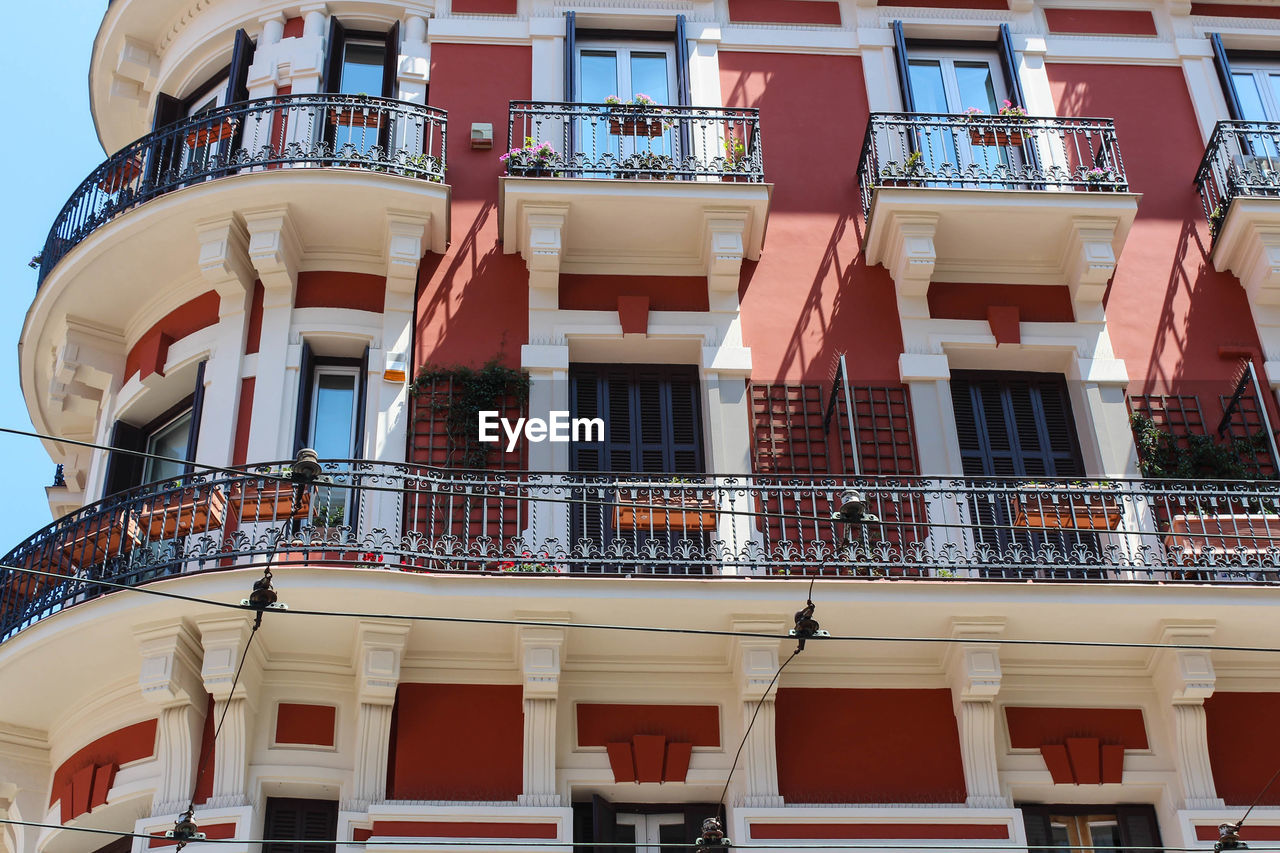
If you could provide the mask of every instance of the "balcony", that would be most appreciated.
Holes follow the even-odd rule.
[[[504,252],[522,254],[532,271],[556,276],[559,272],[661,275],[698,275],[731,274],[734,291],[741,259],[758,259],[765,235],[771,187],[765,182],[758,110],[623,104],[511,102],[509,124],[511,146],[532,151],[543,145],[542,153],[518,154],[507,162],[507,175],[501,178],[500,215]]]
[[[1196,177],[1196,183],[1211,232],[1213,264],[1218,271],[1232,271],[1241,281],[1253,302],[1272,305],[1280,303],[1280,143],[1280,123],[1236,121],[1222,121],[1217,124],[1210,139]]]
[[[1017,582],[1280,584],[1280,484],[1272,482],[1032,481],[915,478],[828,479],[760,476],[681,478],[667,476],[451,472],[434,468],[355,461],[327,463],[320,484],[298,489],[275,464],[235,473],[197,476],[123,493],[63,517],[9,551],[3,564],[58,575],[51,577],[7,569],[0,577],[0,639],[47,616],[113,591],[101,581],[131,585],[219,569],[305,566],[476,575],[699,578],[816,576],[853,579]],[[832,521],[852,488],[860,492],[868,518],[860,525]]]
[[[893,274],[901,294],[924,296],[930,281],[1069,285],[1076,303],[1099,303],[1136,213],[1139,196],[1130,193],[1112,120],[1106,119],[1013,116],[879,113],[871,115],[858,170],[866,226],[863,242],[869,264],[883,263]]]
[[[432,214],[431,244],[434,251],[442,251],[447,240],[448,188],[445,184],[446,114],[428,106],[370,97],[335,95],[289,95],[232,104],[196,115],[147,135],[113,155],[85,179],[58,214],[40,256],[39,279],[42,284],[63,258],[106,226],[139,207],[180,191],[240,186],[239,178],[253,172],[270,177],[259,185],[263,192],[248,202],[279,201],[287,179],[297,192],[284,197],[296,203],[301,227],[314,220],[317,243],[327,235],[339,246],[351,241],[350,230],[362,231],[360,212],[380,197],[384,206],[390,192],[399,204]],[[352,187],[340,207],[332,205],[332,186],[316,189],[300,179],[300,172],[311,178],[319,169],[379,173],[385,177],[375,196]],[[377,232],[374,242],[382,240],[382,216],[370,227]],[[208,208],[197,206],[201,215],[209,216]]]

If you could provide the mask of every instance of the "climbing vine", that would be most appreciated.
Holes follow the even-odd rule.
[[[448,464],[468,468],[485,468],[493,445],[480,442],[478,434],[478,416],[481,411],[502,411],[513,405],[522,411],[529,398],[529,378],[527,374],[502,364],[496,357],[478,368],[463,365],[445,366],[428,364],[419,369],[410,392],[433,410],[443,414],[449,450]],[[442,386],[448,389],[447,393],[430,393]]]

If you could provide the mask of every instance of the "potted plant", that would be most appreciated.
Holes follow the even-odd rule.
[[[711,491],[697,486],[687,479],[678,477],[667,480],[619,484],[615,517],[615,529],[658,529],[676,531],[707,532],[715,530],[717,520],[717,503]]]
[[[355,97],[364,103],[355,103],[347,105],[340,105],[332,107],[329,113],[330,124],[336,127],[371,128],[380,129],[383,125],[387,114],[375,104],[367,103],[369,95],[360,92]]]
[[[499,161],[506,168],[506,174],[512,176],[537,177],[556,176],[555,168],[562,164],[560,156],[548,142],[538,142],[532,137],[526,137],[523,147],[513,148],[499,157]]]
[[[189,148],[196,149],[203,148],[229,139],[234,135],[238,126],[238,121],[230,117],[221,120],[205,124],[187,133],[184,141]]]
[[[916,151],[910,153],[901,167],[896,161],[888,161],[881,167],[880,177],[883,184],[889,186],[908,186],[915,187],[922,186],[921,178],[925,177],[925,167],[922,152]]]
[[[548,555],[536,555],[524,550],[518,560],[508,560],[500,561],[497,565],[497,570],[501,572],[542,573],[563,573],[563,567],[551,563],[542,561]]]
[[[1209,215],[1208,219],[1211,229],[1211,233],[1216,234],[1220,229],[1226,217],[1226,208],[1221,204],[1217,204]]]
[[[726,175],[722,180],[740,182],[749,180],[749,174],[752,170],[752,165],[746,151],[746,147],[742,139],[730,137],[724,141],[724,155],[720,170]]]
[[[138,513],[140,526],[152,540],[170,539],[179,536],[203,533],[213,529],[220,529],[225,521],[226,499],[223,490],[218,487],[201,486],[170,490],[142,501]]]
[[[633,99],[625,102],[615,95],[607,96],[604,102],[609,108],[609,126],[611,134],[619,136],[642,137],[658,137],[672,124],[658,117],[659,105],[647,94],[637,93]]]
[[[642,178],[662,180],[671,180],[676,178],[674,173],[676,166],[673,159],[668,155],[651,152],[641,152],[629,156],[620,163],[618,177],[625,179],[638,179]]]
[[[964,113],[965,121],[969,126],[970,143],[975,145],[1020,146],[1024,141],[1023,131],[1009,125],[1025,124],[1030,120],[1024,109],[1005,98],[996,116],[989,116],[977,107],[969,107]]]
[[[126,188],[143,173],[143,159],[141,154],[134,154],[111,165],[106,169],[98,183],[99,188],[108,193],[116,193]]]
[[[1095,192],[1106,191],[1115,191],[1117,178],[1112,170],[1095,166],[1081,172],[1081,178],[1085,182],[1087,191]]]
[[[1115,530],[1120,524],[1122,513],[1115,486],[1102,482],[1074,482],[1067,484],[1065,492],[1060,484],[1029,482],[1022,486],[1016,500],[1014,525],[1022,527]]]

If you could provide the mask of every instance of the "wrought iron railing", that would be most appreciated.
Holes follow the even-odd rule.
[[[324,565],[424,572],[679,576],[812,576],[863,578],[1110,582],[1280,583],[1280,483],[1143,481],[1071,482],[917,478],[714,477],[458,472],[407,465],[348,461],[326,463],[322,483],[298,489],[277,464],[238,473],[194,475],[116,495],[58,520],[8,552],[0,576],[0,638],[75,603],[112,592],[103,581],[133,585],[164,577],[238,567]],[[856,524],[833,521],[852,489],[860,493],[869,520]]]
[[[916,187],[1127,192],[1128,185],[1113,123],[1111,119],[905,113],[875,113],[870,116],[858,170],[864,214],[870,211],[876,187]]]
[[[39,259],[39,278],[41,283],[60,259],[98,228],[123,213],[169,192],[212,180],[253,171],[292,168],[352,168],[441,182],[445,175],[446,112],[427,106],[366,96],[323,94],[319,95],[286,95],[231,104],[192,116],[143,137],[110,157],[86,178],[63,207],[51,229]]]
[[[1236,121],[1222,121],[1215,126],[1196,176],[1196,182],[1204,213],[1209,223],[1212,237],[1216,239],[1233,200],[1238,197],[1280,197],[1280,123]]]
[[[508,173],[516,176],[719,180],[741,182],[760,182],[764,180],[762,147],[758,109],[620,104],[511,101],[509,119],[509,138],[512,157],[506,161]],[[541,153],[530,153],[545,145]]]

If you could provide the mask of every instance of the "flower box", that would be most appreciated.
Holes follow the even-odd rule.
[[[1115,496],[1074,491],[1060,493],[1036,492],[1030,489],[1031,495],[1017,498],[1017,507],[1014,522],[1015,526],[1035,528],[1109,530],[1114,530],[1119,527],[1122,515],[1120,506]]]
[[[658,529],[683,531],[714,531],[717,523],[716,501],[679,495],[671,496],[654,494],[646,490],[630,491],[623,489],[618,496],[619,506],[615,507],[615,529]]]
[[[1023,131],[1001,129],[989,127],[979,127],[975,126],[969,128],[970,143],[975,145],[1011,147],[1023,145],[1024,141]]]
[[[140,524],[150,539],[159,540],[200,533],[213,529],[220,529],[225,521],[226,509],[226,499],[221,488],[186,488],[180,492],[158,496],[144,504],[138,514]]]
[[[51,543],[31,551],[17,562],[21,568],[71,577],[77,573],[76,564],[72,561],[64,546]],[[11,570],[7,585],[20,599],[30,598],[61,582],[59,578],[26,573],[18,570]]]
[[[111,517],[93,517],[73,526],[64,535],[61,545],[64,554],[79,565],[89,565],[101,563],[109,557],[121,555],[130,552],[141,543],[141,530],[136,517],[131,513],[122,511]]]
[[[108,193],[115,193],[120,191],[137,179],[143,173],[143,161],[141,155],[136,155],[126,159],[105,172],[102,178],[98,183],[99,188]]]
[[[188,133],[185,138],[186,145],[193,149],[205,147],[230,139],[235,133],[237,128],[237,122],[233,119],[228,118],[220,122],[205,126]]]
[[[352,127],[380,129],[385,124],[386,112],[366,106],[355,106],[351,107],[333,107],[329,114],[329,122],[335,127]]]
[[[651,138],[661,136],[665,129],[663,121],[657,118],[637,117],[610,117],[609,122],[610,133],[617,136],[638,137],[647,137]]]
[[[245,486],[237,506],[240,520],[246,522],[290,520],[307,518],[309,514],[311,495],[310,490],[304,489],[295,507],[296,489],[292,483],[268,480],[262,483],[252,482]]]
[[[1231,552],[1241,549],[1250,553],[1264,553],[1273,548],[1280,549],[1280,515],[1249,513],[1230,514],[1180,514],[1170,517],[1169,532],[1165,538],[1168,546],[1181,548],[1184,552],[1198,555],[1211,548],[1220,553]]]

